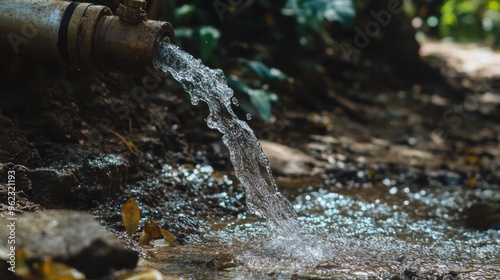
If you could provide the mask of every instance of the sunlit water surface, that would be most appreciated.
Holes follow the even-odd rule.
[[[153,257],[144,264],[155,267],[168,275],[196,279],[289,279],[294,275],[308,279],[389,279],[394,276],[407,275],[411,278],[412,273],[430,276],[422,279],[439,279],[431,277],[446,276],[450,279],[500,279],[500,230],[478,231],[464,227],[462,210],[479,197],[492,197],[494,193],[487,190],[466,190],[461,187],[432,189],[428,188],[412,189],[406,186],[383,185],[378,187],[360,188],[333,192],[314,187],[297,193],[292,203],[298,214],[302,232],[298,238],[276,238],[269,233],[263,220],[242,214],[238,217],[204,221],[204,233],[199,241],[185,245],[166,245],[159,241],[151,251]],[[211,175],[212,168],[205,168],[205,173],[197,176]]]
[[[316,188],[297,194],[292,206],[278,191],[270,170],[268,161],[262,151],[254,134],[245,122],[237,119],[231,108],[232,89],[228,88],[221,71],[207,68],[202,63],[173,45],[162,44],[156,66],[172,74],[190,94],[194,104],[201,100],[207,103],[211,112],[207,119],[209,127],[219,130],[223,135],[223,141],[228,146],[237,177],[247,191],[247,203],[250,211],[268,220],[267,224],[257,218],[241,216],[227,220],[205,220],[206,231],[199,242],[186,245],[168,246],[158,242],[151,251],[153,257],[143,265],[156,267],[168,275],[196,279],[288,279],[292,276],[323,279],[389,279],[394,275],[411,277],[412,273],[434,277],[445,275],[449,279],[500,279],[500,232],[491,230],[480,232],[463,227],[460,212],[468,207],[469,197],[491,196],[491,193],[461,189],[411,190],[407,187],[388,185],[386,189],[358,188],[343,194],[326,191]]]

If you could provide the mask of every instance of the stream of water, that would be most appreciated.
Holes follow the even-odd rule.
[[[234,167],[236,176],[245,188],[247,196],[246,201],[249,212],[266,219],[268,228],[274,235],[284,237],[294,237],[298,231],[298,221],[296,212],[288,200],[277,190],[277,186],[273,178],[268,158],[263,152],[258,140],[246,122],[238,119],[231,107],[231,100],[234,94],[232,89],[227,85],[224,74],[220,69],[214,70],[205,66],[200,59],[196,59],[188,53],[183,51],[176,45],[160,42],[158,50],[158,58],[155,63],[155,67],[171,74],[183,87],[190,95],[193,105],[198,104],[200,100],[208,105],[210,113],[207,119],[208,126],[221,132],[223,141],[229,150],[231,161]]]
[[[500,263],[498,255],[500,232],[491,230],[482,232],[461,227],[457,209],[466,209],[469,202],[493,193],[458,188],[452,189],[412,190],[406,186],[375,187],[354,189],[345,194],[312,189],[296,196],[293,205],[278,192],[268,161],[255,135],[246,122],[238,119],[231,108],[233,92],[228,86],[221,70],[213,70],[174,45],[160,43],[158,58],[155,63],[156,67],[171,74],[191,96],[192,103],[196,105],[200,101],[207,103],[210,111],[207,121],[209,127],[220,131],[223,135],[223,141],[229,150],[235,173],[246,191],[248,211],[266,219],[271,239],[262,223],[251,217],[237,218],[233,220],[209,221],[213,228],[203,236],[203,241],[178,247],[165,247],[152,251],[154,261],[148,264],[170,275],[185,276],[194,279],[290,279],[290,275],[312,279],[498,279]]]

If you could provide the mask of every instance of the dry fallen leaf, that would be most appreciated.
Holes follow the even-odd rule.
[[[163,236],[161,232],[161,228],[154,221],[150,219],[147,219],[144,224],[144,227],[139,238],[139,243],[145,245],[143,244],[147,244],[153,239],[159,239],[163,238]]]
[[[160,239],[165,238],[165,241],[169,242],[169,243],[177,239],[176,238],[172,233],[159,227],[157,223],[150,219],[147,219],[144,225],[144,228],[139,238],[139,243],[142,244],[148,244],[151,240],[156,239]]]
[[[145,229],[146,229],[150,232],[152,240],[153,239],[159,239],[163,238],[163,236],[160,228],[157,223],[150,219],[147,219],[145,223]]]
[[[27,263],[27,259],[28,259],[26,251],[23,249],[17,249],[15,255],[16,253],[16,264],[15,275],[21,279],[31,279],[33,278],[30,266]]]
[[[140,211],[135,199],[136,198],[131,198],[123,205],[121,209],[121,213],[124,225],[127,232],[129,236],[133,235],[137,230],[139,224],[140,216]]]
[[[139,244],[143,245],[147,245],[152,239],[150,233],[145,229],[144,228],[139,237]]]
[[[26,252],[23,250],[16,250],[16,269],[14,274],[20,279],[27,280],[31,280],[35,279],[42,280],[83,280],[87,279],[85,275],[81,272],[72,267],[62,263],[56,262],[49,258],[41,262],[32,262],[28,264],[26,261]]]
[[[50,259],[44,261],[41,267],[42,273],[44,277],[43,279],[50,280],[54,279],[61,280],[82,280],[86,279],[85,275],[79,271],[67,265],[62,263],[54,262]]]
[[[175,241],[177,239],[173,234],[166,230],[162,229],[161,228],[161,232],[165,239],[165,241],[170,242],[168,243]]]

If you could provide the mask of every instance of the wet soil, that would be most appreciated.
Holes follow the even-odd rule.
[[[17,212],[58,208],[75,209],[91,213],[131,247],[137,246],[138,233],[130,239],[125,236],[119,208],[132,196],[139,202],[143,221],[148,217],[178,237],[174,245],[156,241],[142,251],[141,266],[153,267],[170,276],[200,279],[493,279],[499,275],[500,183],[500,142],[498,70],[467,72],[455,64],[461,61],[431,50],[434,43],[424,44],[422,49],[429,62],[440,68],[451,85],[465,94],[462,101],[432,84],[416,83],[397,88],[381,86],[375,89],[348,84],[336,84],[322,110],[312,112],[293,104],[276,106],[270,124],[254,119],[249,122],[258,137],[282,149],[269,154],[281,189],[292,201],[304,226],[303,242],[277,242],[270,239],[262,221],[246,213],[244,192],[232,173],[226,150],[217,134],[205,126],[206,108],[190,105],[186,95],[173,81],[160,79],[163,84],[140,95],[132,89],[146,86],[141,78],[74,71],[38,62],[10,62],[11,65],[29,65],[8,70],[28,80],[3,83],[0,122],[0,173],[3,179],[9,170],[16,170]],[[7,215],[7,193],[0,191],[0,215]],[[292,149],[294,165],[288,173]]]

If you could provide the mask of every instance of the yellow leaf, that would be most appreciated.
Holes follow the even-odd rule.
[[[139,224],[140,216],[140,211],[135,199],[136,198],[131,198],[123,205],[121,209],[121,213],[124,225],[127,232],[129,236],[133,235],[137,230]]]
[[[85,275],[79,271],[65,264],[54,262],[50,259],[44,261],[41,267],[41,270],[44,280],[82,280],[86,279]]]
[[[150,219],[147,219],[144,224],[144,228],[139,238],[139,243],[142,244],[147,244],[153,239],[159,239],[164,238],[160,228],[157,223]]]
[[[20,278],[23,279],[32,279],[33,277],[31,273],[29,265],[26,262],[28,258],[27,255],[26,251],[23,249],[17,249],[15,255],[16,253],[16,264],[15,275]]]
[[[177,239],[173,234],[166,230],[162,229],[161,228],[161,232],[165,239],[165,241],[170,242],[172,242],[176,240]]]
[[[145,229],[144,228],[139,237],[139,244],[143,245],[147,245],[152,239],[150,233]]]
[[[150,219],[147,219],[145,223],[145,230],[147,230],[150,234],[152,239],[159,239],[164,238],[160,227],[159,227],[157,223]]]

